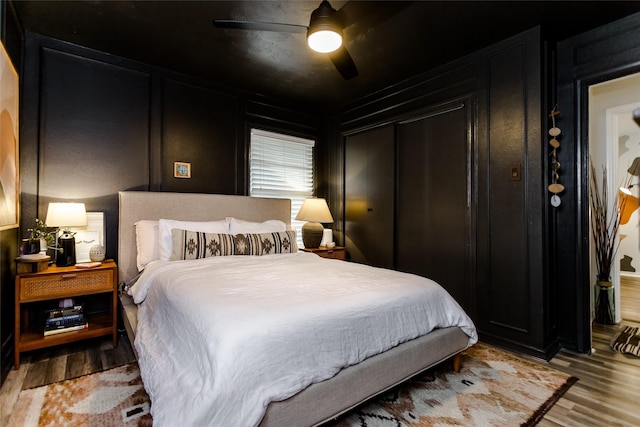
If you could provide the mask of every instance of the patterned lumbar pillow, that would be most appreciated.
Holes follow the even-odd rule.
[[[169,260],[189,260],[206,258],[216,256],[226,256],[235,254],[234,245],[235,247],[233,236],[229,234],[198,232],[179,229],[171,229],[172,241],[172,253]]]
[[[170,260],[192,260],[218,256],[241,255],[265,255],[281,253],[293,253],[298,251],[295,230],[290,231],[255,234],[239,234],[235,235],[227,234],[198,232],[178,229],[173,229],[171,233],[173,246]]]
[[[295,230],[288,230],[288,231],[254,234],[238,234],[234,236],[236,255],[263,255],[289,253],[293,253],[298,251],[296,240],[296,234]]]

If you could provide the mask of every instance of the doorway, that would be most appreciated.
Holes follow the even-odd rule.
[[[597,173],[607,170],[609,194],[617,201],[616,195],[625,198],[624,210],[621,217],[619,233],[619,244],[611,274],[614,285],[609,295],[613,309],[614,322],[629,321],[640,322],[640,252],[640,127],[633,121],[632,114],[633,110],[640,107],[640,72],[589,86],[589,157]],[[595,283],[596,272],[593,249],[590,267],[591,275],[590,283]],[[620,192],[622,183],[629,187],[630,194],[626,195]],[[594,303],[596,296],[592,292],[591,305],[592,320],[594,317]]]

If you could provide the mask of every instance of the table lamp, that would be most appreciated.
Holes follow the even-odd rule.
[[[302,238],[305,248],[318,248],[322,240],[324,227],[319,223],[332,223],[333,219],[325,199],[321,198],[307,198],[303,203],[295,219],[302,221],[307,221],[302,228]]]
[[[62,230],[62,234],[58,236],[56,232],[56,265],[61,267],[64,266],[72,266],[76,264],[75,249],[75,242],[74,233],[71,233],[70,227],[78,227],[87,225],[87,220],[85,207],[84,203],[72,203],[63,202],[59,203],[49,203],[46,221],[47,226],[56,227]]]

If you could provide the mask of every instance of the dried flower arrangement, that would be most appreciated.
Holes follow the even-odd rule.
[[[595,248],[597,273],[599,282],[611,282],[611,271],[619,243],[617,236],[619,229],[621,220],[621,216],[626,204],[626,196],[620,197],[616,194],[611,204],[609,198],[607,170],[603,167],[601,185],[599,185],[593,164],[591,164],[590,195],[591,217],[591,229]],[[631,176],[622,184],[624,187],[628,186],[632,177]],[[608,211],[613,207],[613,212]]]

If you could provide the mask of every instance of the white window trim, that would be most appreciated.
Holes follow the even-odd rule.
[[[301,228],[304,223],[303,221],[296,221],[295,217],[305,198],[314,196],[315,168],[314,151],[315,141],[310,139],[302,138],[290,135],[267,131],[260,129],[252,128],[250,134],[249,163],[249,195],[259,197],[284,197],[292,199],[291,225],[297,232],[298,245],[302,248]],[[310,186],[300,191],[291,190],[291,191],[275,188],[266,188],[263,192],[254,190],[253,186],[252,163],[252,152],[254,141],[254,137],[259,137],[298,144],[308,147],[311,151],[311,162],[301,173],[311,173],[310,180],[304,179]],[[285,194],[281,195],[276,194],[281,191]]]

